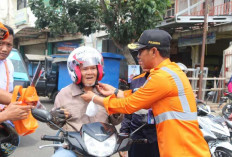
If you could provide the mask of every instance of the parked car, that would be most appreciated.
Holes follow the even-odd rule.
[[[12,49],[12,50],[9,55],[8,58],[12,61],[14,68],[14,75],[13,73],[14,81],[14,86],[17,85],[23,85],[21,86],[26,87],[30,85],[30,77],[29,77],[27,69],[24,61],[21,55],[17,49]]]

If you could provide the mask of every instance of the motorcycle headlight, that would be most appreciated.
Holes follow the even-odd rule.
[[[227,140],[229,138],[227,137],[229,136],[225,135],[212,131],[217,138],[223,140]]]
[[[96,156],[109,156],[113,154],[116,143],[116,138],[115,134],[111,135],[109,138],[104,141],[100,142],[101,141],[98,141],[90,136],[88,134],[84,133],[84,142],[87,148],[88,153],[91,155]]]

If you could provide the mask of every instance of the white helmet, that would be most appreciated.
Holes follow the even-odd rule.
[[[188,72],[188,68],[183,64],[179,62],[177,63],[176,63],[183,72],[187,73]]]
[[[85,67],[95,65],[97,66],[98,74],[97,79],[99,82],[102,78],[104,73],[103,70],[103,58],[100,52],[99,53],[96,49],[89,47],[83,46],[77,48],[71,52],[68,58],[67,65],[68,71],[71,78],[74,83],[79,84],[81,83],[81,76],[80,67],[78,67],[82,64]]]

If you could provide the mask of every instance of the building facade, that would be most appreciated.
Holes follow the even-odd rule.
[[[173,0],[170,8],[168,9],[164,19],[158,27],[161,29],[167,30],[173,37],[173,41],[171,54],[171,59],[174,61],[183,63],[189,67],[194,68],[200,66],[202,46],[202,41],[204,20],[205,0]],[[232,39],[232,0],[208,0],[208,27],[206,44],[205,51],[205,62],[204,66],[209,68],[209,76],[212,76],[215,67],[219,67],[220,70],[224,71],[223,62],[223,51],[229,47],[229,44]]]
[[[1,22],[10,26],[14,29],[15,33],[14,47],[18,49],[22,54],[33,54],[48,55],[60,53],[70,53],[72,50],[81,45],[87,45],[95,48],[96,45],[93,39],[93,36],[85,37],[78,33],[70,35],[71,34],[67,34],[57,37],[51,37],[48,30],[39,30],[35,29],[35,23],[36,19],[28,6],[27,8],[27,0],[1,0],[0,11],[0,20]],[[45,3],[48,3],[48,0],[44,0]]]

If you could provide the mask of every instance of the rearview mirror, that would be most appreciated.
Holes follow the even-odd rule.
[[[210,96],[214,96],[215,95],[215,91],[210,91],[210,93],[209,91],[207,95]]]
[[[34,108],[36,109],[32,109],[32,114],[34,118],[42,122],[48,122],[52,120],[52,115],[46,110],[40,109]]]

